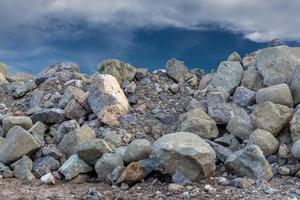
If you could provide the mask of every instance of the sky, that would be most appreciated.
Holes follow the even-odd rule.
[[[270,0],[264,1],[256,0],[167,0],[54,0],[0,0],[0,61],[8,65],[11,71],[24,71],[37,74],[41,69],[53,64],[64,61],[71,61],[79,64],[82,72],[89,73],[94,73],[99,63],[108,58],[115,58],[130,63],[136,67],[146,67],[152,70],[164,67],[167,60],[174,57],[184,61],[189,68],[201,68],[208,72],[212,69],[216,69],[221,61],[226,59],[231,52],[236,51],[243,56],[257,49],[266,47],[268,42],[275,38],[279,38],[292,46],[299,46],[300,34],[300,0]]]

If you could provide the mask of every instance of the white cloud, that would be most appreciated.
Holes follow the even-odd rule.
[[[227,30],[237,32],[243,33],[245,37],[251,40],[259,42],[267,41],[276,37],[286,40],[300,40],[300,13],[298,10],[300,6],[300,0],[276,0],[272,1],[252,0],[149,0],[0,0],[0,27],[1,37],[4,37],[3,33],[11,34],[17,31],[22,32],[21,28],[44,29],[48,28],[50,22],[49,19],[54,18],[61,21],[63,25],[55,28],[62,28],[66,24],[76,24],[76,20],[80,19],[86,21],[91,26],[100,26],[103,24],[127,29],[142,28],[178,27],[188,29],[203,28],[200,26],[210,23],[218,23]]]

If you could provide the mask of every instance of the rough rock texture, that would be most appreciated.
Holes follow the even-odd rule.
[[[241,117],[237,115],[234,115],[229,121],[226,127],[226,130],[238,138],[243,140],[248,139],[250,135],[253,131],[253,127],[251,121],[251,119],[249,115],[245,115],[244,117]]]
[[[300,140],[298,140],[293,144],[292,149],[292,153],[293,157],[299,160],[300,158]]]
[[[278,104],[285,105],[289,107],[293,107],[294,105],[294,104],[291,92],[288,85],[284,83],[283,84],[273,85],[269,87],[263,88],[258,90],[256,94],[256,101],[259,105],[260,104],[266,101],[270,101],[276,104]]]
[[[233,153],[233,154],[228,157],[225,163],[226,167],[230,168],[231,172],[236,174],[240,176],[247,176],[252,178],[259,179],[268,180],[272,178],[273,174],[270,166],[268,162],[265,158],[262,151],[261,151],[259,147],[255,145],[251,145],[243,149]]]
[[[277,152],[279,146],[279,142],[278,141],[270,132],[263,130],[259,129],[256,129],[250,136],[249,138],[251,142],[259,147],[262,151],[264,155],[264,156],[268,157],[267,156],[276,152]]]
[[[62,122],[65,118],[65,114],[64,110],[56,108],[50,108],[52,109],[47,109],[39,111],[33,114],[31,117],[34,123],[35,122],[40,121],[44,123],[48,123],[50,124],[54,123],[58,123]]]
[[[300,79],[300,65],[297,65],[293,71],[292,71],[288,77],[288,84],[290,88],[293,98],[294,102],[296,105],[300,103],[300,87],[299,83]]]
[[[166,66],[166,72],[174,81],[178,82],[186,80],[190,75],[188,68],[185,65],[183,61],[180,61],[176,59],[171,59],[167,61]]]
[[[124,160],[126,163],[130,163],[136,161],[142,160],[148,158],[149,156],[152,152],[152,146],[150,142],[148,140],[144,139],[136,139],[130,143],[126,149]]]
[[[231,53],[227,59],[227,61],[233,61],[240,62],[241,64],[242,60],[242,59],[238,52],[235,52]]]
[[[40,144],[36,141],[34,137],[25,130],[18,126],[14,126],[7,134],[7,136],[5,142],[0,150],[0,162],[4,163],[5,164],[9,164],[25,155],[30,152],[39,148],[40,148]]]
[[[203,111],[199,109],[195,109],[185,113],[184,113],[179,116],[177,132],[188,132],[193,133],[205,139],[210,139],[218,137],[219,133],[218,129],[216,125],[216,122],[212,119]]]
[[[14,176],[21,179],[22,180],[31,181],[35,179],[35,176],[31,173],[33,164],[32,165],[32,160],[27,156],[23,156],[22,158],[11,165],[11,167],[13,170]]]
[[[269,101],[266,101],[257,107],[253,113],[251,115],[252,123],[255,128],[259,128],[270,132],[275,136],[277,136],[282,129],[289,121],[292,114],[292,110],[286,106],[275,104]]]
[[[219,66],[217,72],[214,77],[210,84],[211,85],[216,88],[221,87],[223,87],[227,92],[232,93],[235,88],[239,85],[241,80],[243,76],[243,69],[240,63],[239,62],[227,61],[223,61]]]
[[[33,125],[33,123],[30,117],[22,116],[7,116],[9,117],[4,117],[2,120],[2,136],[4,136],[5,137],[7,133],[11,128],[15,126],[19,126],[27,130],[31,128]]]
[[[264,87],[263,84],[263,78],[259,73],[256,67],[254,66],[249,66],[247,70],[244,73],[243,80],[242,78],[241,85],[251,90],[256,91]]]
[[[34,159],[32,170],[34,174],[38,177],[41,177],[46,174],[50,171],[54,171],[59,169],[60,167],[60,162],[54,158],[50,156],[46,156],[44,157],[40,157],[35,160]]]
[[[110,125],[118,124],[118,118],[128,113],[129,106],[128,101],[118,83],[114,77],[110,75],[98,75],[96,83],[92,85],[91,89],[89,91],[88,101],[93,111],[103,123]]]
[[[98,67],[98,72],[102,74],[107,74],[111,75],[115,77],[121,86],[126,80],[130,81],[133,80],[136,72],[136,69],[131,65],[127,63],[124,63],[118,60],[114,59],[110,59],[103,61]]]
[[[168,173],[173,175],[178,171],[191,180],[195,180],[204,178],[213,174],[215,170],[215,162],[216,156],[214,150],[202,139],[198,136],[192,133],[182,132],[175,133],[167,134],[157,140],[153,145],[154,149],[154,153],[157,158],[161,160],[162,164]]]
[[[249,106],[254,103],[255,99],[255,92],[243,86],[238,86],[240,87],[237,87],[234,93],[232,101],[238,105],[245,107]]]
[[[291,137],[293,142],[295,142],[300,139],[300,109],[297,109],[297,110],[293,115],[291,120],[289,124],[290,125]]]
[[[33,125],[28,131],[31,135],[33,135],[36,140],[38,141],[41,146],[44,146],[45,143],[44,136],[47,129],[47,126],[41,122],[39,121]]]

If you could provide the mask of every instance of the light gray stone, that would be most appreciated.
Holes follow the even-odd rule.
[[[255,92],[243,86],[238,86],[240,87],[237,87],[234,93],[232,100],[235,103],[241,106],[245,107],[249,106],[253,104],[255,100]]]
[[[15,126],[19,126],[25,129],[26,130],[30,129],[33,125],[33,123],[30,117],[22,116],[7,116],[2,119],[2,135],[5,137],[7,133],[11,128]]]
[[[249,138],[251,142],[259,147],[262,151],[265,157],[269,156],[268,155],[276,153],[279,147],[279,143],[277,139],[269,132],[261,129],[256,129],[250,136]]]
[[[137,140],[133,140],[128,146],[125,153],[125,159],[124,159],[126,163],[130,163],[136,161],[142,160],[148,158],[152,152],[152,146],[150,142],[148,140],[144,139],[135,139]]]

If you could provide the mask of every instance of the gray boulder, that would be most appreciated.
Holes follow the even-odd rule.
[[[15,88],[13,94],[13,95],[15,98],[19,98],[23,97],[26,93],[36,88],[36,84],[35,83],[33,80],[25,80],[25,81],[18,83],[18,84]]]
[[[153,145],[154,150],[154,154],[161,162],[166,171],[172,175],[173,175],[177,172],[179,172],[192,181],[197,180],[210,176],[214,173],[215,169],[215,165],[216,155],[212,147],[197,135],[192,133],[182,132],[167,134],[158,139]]]
[[[97,160],[105,153],[111,153],[112,151],[112,149],[110,147],[104,140],[96,138],[97,139],[92,139],[80,144],[77,149],[77,154],[79,157],[81,159],[91,166],[94,166]]]
[[[32,135],[22,128],[18,126],[14,126],[8,133],[5,142],[0,150],[0,162],[4,163],[5,164],[9,164],[15,161],[28,153],[33,151],[36,150],[41,147],[40,145],[35,139]]]
[[[38,141],[41,146],[44,146],[45,142],[44,137],[44,135],[47,129],[47,126],[41,122],[38,121],[38,122],[33,125],[28,131],[29,133],[33,135],[36,140]]]
[[[288,77],[288,84],[290,88],[293,98],[295,105],[299,104],[300,102],[300,83],[299,85],[300,79],[300,65],[297,65],[293,71],[292,71]]]
[[[34,174],[38,177],[41,177],[49,172],[58,170],[60,167],[60,162],[54,158],[50,156],[46,156],[44,157],[40,157],[35,160],[34,159],[32,170]]]
[[[264,87],[263,82],[263,78],[255,66],[249,66],[247,70],[244,73],[243,80],[242,78],[241,85],[251,90],[256,91]]]
[[[66,121],[60,124],[60,126],[58,128],[56,136],[56,142],[59,143],[64,136],[66,134],[76,130],[76,129],[80,128],[80,127],[76,120],[68,120],[70,121]]]
[[[296,109],[298,110],[293,114],[291,121],[289,122],[291,134],[291,138],[293,142],[295,142],[300,139],[300,109]]]
[[[96,83],[92,85],[89,91],[88,101],[90,106],[93,111],[103,123],[110,125],[114,125],[118,124],[118,118],[128,113],[129,108],[129,104],[127,99],[116,79],[113,76],[105,74],[107,75],[98,75]]]
[[[34,123],[35,122],[40,121],[44,123],[52,124],[57,123],[61,123],[65,118],[65,114],[64,110],[56,108],[51,108],[49,109],[45,109],[37,112],[32,115],[31,117]]]
[[[233,96],[232,101],[238,105],[245,107],[249,106],[253,104],[255,100],[255,92],[243,86],[238,86],[235,91]]]
[[[299,160],[300,158],[300,140],[298,140],[293,144],[292,149],[292,153],[293,157]]]
[[[82,160],[75,154],[76,155],[73,155],[60,167],[58,171],[63,175],[64,175],[65,180],[70,180],[81,174],[87,173],[92,171],[93,169]]]
[[[240,63],[238,62],[229,61],[225,61],[220,64],[214,77],[210,84],[211,85],[215,88],[221,87],[225,89],[226,92],[232,93],[237,86],[239,86],[240,83],[243,77],[243,69]]]
[[[279,147],[279,143],[277,139],[269,132],[261,129],[256,129],[250,136],[249,138],[251,142],[259,147],[262,151],[265,157],[269,156],[268,155],[276,153]]]
[[[0,162],[0,175],[4,178],[9,178],[13,177],[14,174],[13,173],[9,167]]]
[[[193,133],[205,139],[210,139],[218,137],[219,133],[218,129],[216,125],[216,122],[212,119],[203,111],[199,109],[194,109],[186,113],[181,114],[179,117],[178,122],[178,126],[177,131],[180,132],[188,132]]]
[[[236,115],[233,116],[229,121],[226,127],[226,130],[238,138],[242,140],[248,139],[250,135],[253,131],[253,127],[252,125],[250,116],[248,114],[244,114],[244,116],[243,117]]]
[[[269,101],[266,101],[259,105],[251,115],[251,120],[254,127],[255,128],[257,128],[265,130],[271,132],[276,137],[283,128],[289,121],[291,116],[292,116],[292,110],[286,106],[275,104]]]
[[[148,158],[149,158],[150,155],[152,151],[152,146],[150,142],[148,140],[144,139],[135,139],[137,140],[133,140],[128,146],[125,153],[125,159],[124,159],[126,163],[130,163],[136,161],[142,160]]]
[[[169,60],[168,60],[166,64],[166,72],[174,81],[179,82],[184,81],[191,76],[188,69],[185,65],[183,61],[180,61],[174,58]]]
[[[15,126],[19,126],[25,129],[26,130],[30,129],[33,125],[33,123],[30,117],[22,116],[7,116],[2,119],[2,135],[5,137],[10,129]]]
[[[65,113],[67,118],[72,119],[77,119],[83,117],[84,117],[88,114],[84,107],[83,107],[74,99],[72,99],[67,105],[65,108]]]
[[[239,176],[245,176],[257,179],[267,180],[271,179],[273,175],[272,170],[268,162],[265,158],[263,154],[263,153],[258,146],[254,145],[251,145],[247,147],[236,152],[235,152],[228,157],[225,163],[225,166],[231,170],[229,171]]]
[[[260,104],[266,101],[270,101],[276,104],[278,104],[285,105],[289,107],[293,107],[294,105],[294,104],[291,92],[289,87],[287,84],[283,83],[284,84],[273,85],[269,87],[263,88],[258,90],[256,94],[256,101],[259,105]]]
[[[264,78],[263,84],[268,86],[275,85],[288,82],[288,77],[293,70],[294,70],[296,65],[300,63],[300,48],[292,48],[285,46],[275,46],[277,47],[272,47],[260,50],[257,56],[256,63],[257,61],[257,68],[259,72]]]
[[[231,53],[227,59],[227,61],[231,61],[240,62],[241,64],[242,60],[242,59],[238,52],[235,52]]]
[[[127,63],[124,63],[118,60],[114,59],[110,59],[103,61],[98,67],[98,72],[102,74],[108,74],[114,76],[117,80],[120,85],[122,85],[126,80],[130,81],[133,80],[136,72],[136,69],[131,65]]]
[[[32,173],[32,160],[27,156],[23,156],[22,158],[11,165],[11,167],[13,170],[14,176],[22,180],[31,181],[35,179],[35,177]]]

